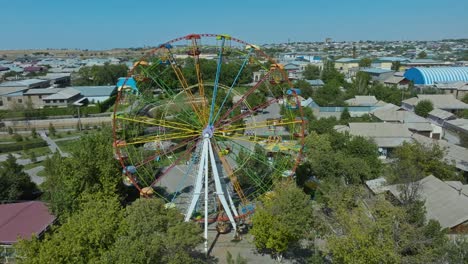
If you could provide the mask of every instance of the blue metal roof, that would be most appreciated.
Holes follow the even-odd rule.
[[[445,82],[468,81],[468,67],[435,67],[427,68],[419,67],[415,67],[410,69],[405,72],[404,77],[414,82],[414,84],[429,85],[436,83]]]
[[[119,78],[117,83],[117,87],[119,87],[119,88],[125,84],[126,87],[129,87],[137,93],[139,92],[136,81],[135,80],[133,77],[128,77],[130,78],[124,77],[120,77],[122,78]]]

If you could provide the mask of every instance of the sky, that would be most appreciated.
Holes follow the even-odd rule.
[[[45,0],[0,0],[0,49],[78,48],[83,49],[102,49],[153,46],[177,37],[193,33],[205,33],[228,34],[251,43],[258,44],[304,41],[322,41],[328,37],[338,41],[379,40],[437,40],[447,38],[468,38],[468,1],[464,0],[283,0],[210,0],[205,1],[177,0]]]

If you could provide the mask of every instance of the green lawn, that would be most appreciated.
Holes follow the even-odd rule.
[[[74,147],[77,141],[75,140],[68,140],[64,141],[60,141],[56,142],[56,143],[63,152],[67,152],[69,153]]]
[[[50,154],[53,153],[49,150],[51,149],[48,146],[44,147],[43,147],[31,149],[27,150],[25,154],[23,150],[22,153],[23,158],[30,158],[30,153],[33,152],[35,153],[36,157],[37,157]]]
[[[46,177],[47,176],[45,170],[42,170],[38,172],[37,175],[41,177]]]

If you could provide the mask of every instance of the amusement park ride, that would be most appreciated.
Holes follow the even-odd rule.
[[[232,227],[236,235],[240,224],[248,222],[254,210],[256,198],[269,192],[275,181],[294,176],[294,172],[300,160],[304,141],[305,126],[298,89],[292,87],[282,66],[266,55],[259,47],[224,34],[191,34],[167,42],[150,51],[140,60],[136,61],[127,78],[120,82],[113,118],[113,131],[115,156],[123,167],[123,180],[126,185],[136,187],[142,197],[158,196],[166,201],[166,207],[177,207],[184,215],[185,221],[196,221],[204,224],[205,250],[208,251],[208,232],[209,224],[216,222],[218,232],[226,232]],[[258,82],[250,83],[252,72],[262,69],[266,72]],[[216,63],[216,71],[211,70],[215,62],[203,59],[210,54]]]

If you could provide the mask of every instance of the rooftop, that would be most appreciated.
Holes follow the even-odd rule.
[[[446,120],[455,116],[453,113],[436,108],[437,109],[433,109],[430,113],[429,111],[429,116],[435,117],[444,120]]]
[[[399,146],[405,142],[410,142],[412,133],[408,129],[408,127],[403,124],[397,123],[349,123],[349,126],[335,126],[335,130],[342,132],[349,132],[351,135],[367,137],[368,138],[372,138],[379,147],[395,147]]]
[[[434,108],[447,109],[468,109],[468,104],[464,103],[461,101],[455,98],[453,95],[449,94],[421,94],[416,97],[415,97],[407,99],[401,102],[414,106],[417,105],[419,101],[424,100],[428,100],[432,102],[434,107]]]
[[[452,182],[445,182],[432,175],[430,175],[418,181],[420,185],[419,194],[421,200],[425,201],[426,214],[426,218],[436,220],[441,224],[442,228],[452,228],[464,222],[468,221],[468,197],[464,193],[457,190],[457,185]],[[385,185],[385,181],[381,180],[377,181],[372,181],[366,182],[367,186],[375,193],[381,193],[385,191],[391,192],[398,200],[400,196],[400,190],[399,185]]]
[[[61,89],[61,90],[54,94],[52,94],[42,99],[47,100],[65,100],[73,97],[81,93],[77,90],[72,88],[64,88],[66,89]]]
[[[26,202],[5,204],[0,204],[0,244],[13,244],[17,242],[18,237],[29,238],[34,234],[39,235],[43,232],[55,221],[56,217],[49,213],[47,206],[43,202],[35,201]]]
[[[109,96],[116,90],[116,86],[71,86],[73,87],[68,87],[74,89],[80,92],[83,96],[88,97],[105,96]]]
[[[14,81],[9,81],[1,83],[0,82],[0,87],[15,87],[28,86],[41,83],[47,82],[47,80],[37,79],[28,79],[24,80]]]

